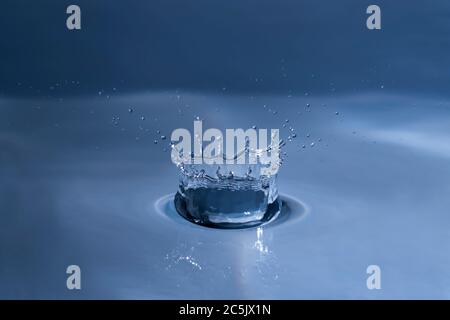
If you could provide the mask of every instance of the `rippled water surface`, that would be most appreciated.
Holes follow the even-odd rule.
[[[450,151],[447,146],[450,139],[450,106],[445,99],[397,96],[386,94],[368,94],[333,97],[269,97],[221,96],[166,92],[71,99],[2,99],[0,125],[0,258],[0,296],[8,298],[191,298],[450,298],[450,255],[449,229]],[[285,160],[279,175],[279,192],[302,202],[309,213],[297,220],[294,214],[302,208],[291,203],[292,215],[276,223],[245,230],[212,230],[158,212],[155,206],[156,200],[178,189],[178,170],[170,161],[168,136],[174,128],[190,127],[196,115],[201,115],[208,127],[271,127],[279,122],[283,137],[292,136],[287,142]],[[66,290],[66,266],[77,263],[82,268],[83,290],[76,292]],[[372,264],[380,265],[383,273],[382,291],[371,291],[366,288],[366,267]],[[167,108],[180,111],[168,117]]]

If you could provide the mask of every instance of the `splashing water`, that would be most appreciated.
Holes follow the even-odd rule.
[[[271,143],[266,149],[251,149],[247,142],[245,148],[232,157],[223,156],[224,164],[193,164],[196,157],[193,153],[189,159],[180,155],[177,165],[180,171],[179,176],[179,187],[177,200],[183,202],[182,207],[189,219],[195,223],[223,228],[244,227],[259,225],[274,216],[274,209],[279,210],[280,204],[278,200],[277,174],[267,175],[261,173],[261,167],[265,165],[260,163],[252,164],[226,164],[228,160],[235,160],[243,155],[247,157],[251,154],[260,156],[265,152],[269,152],[276,147]],[[283,146],[284,142],[280,140],[277,149]],[[276,164],[281,165],[281,157]],[[172,144],[172,149],[177,148]],[[204,154],[200,158],[205,159]]]

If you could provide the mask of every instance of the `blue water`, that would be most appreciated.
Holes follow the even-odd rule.
[[[301,200],[310,210],[306,218],[263,228],[262,235],[257,229],[237,230],[213,230],[161,216],[154,207],[155,200],[178,190],[178,169],[170,162],[170,151],[163,152],[169,143],[159,137],[177,127],[190,127],[193,117],[187,114],[173,118],[164,111],[178,106],[177,92],[74,99],[57,100],[1,99],[1,126],[0,207],[1,297],[22,298],[449,298],[450,258],[448,200],[450,173],[448,141],[450,137],[450,106],[445,99],[373,94],[326,98],[274,96],[257,98],[234,96],[228,97],[182,94],[182,102],[191,106],[193,116],[201,112],[210,127],[284,124],[287,117],[299,136],[285,147],[289,154],[279,172],[278,187],[280,192]],[[80,292],[67,291],[65,268],[71,264],[81,265],[84,288]],[[367,290],[366,285],[366,267],[373,263],[382,268],[382,290]],[[276,115],[264,109],[264,104],[277,109]],[[111,124],[111,118],[120,115],[119,125]],[[306,103],[311,103],[311,112],[304,111]],[[221,105],[218,111],[208,106]],[[128,114],[130,104],[136,111]]]
[[[205,1],[136,1],[77,0],[82,9],[82,31],[70,32],[65,27],[65,7],[55,1],[3,0],[1,5],[0,36],[3,44],[0,55],[0,298],[62,298],[261,299],[333,298],[346,299],[450,299],[450,108],[448,67],[450,63],[450,3],[446,0],[435,0],[431,6],[420,0],[399,1],[377,0],[382,12],[382,30],[368,31],[365,25],[367,4],[357,0],[328,1],[308,0]],[[277,188],[289,212],[271,223],[255,228],[235,230],[208,229],[177,216],[172,199],[179,186],[179,171],[170,160],[169,134],[176,128],[189,128],[198,116],[211,128],[279,128],[286,143]],[[82,291],[66,290],[67,265],[78,264],[82,271]],[[226,194],[258,213],[264,209],[255,204],[264,197],[259,191],[251,194]],[[381,267],[381,290],[369,290],[366,285],[368,265]],[[203,188],[200,192],[204,207],[211,208],[223,195]],[[234,210],[225,203],[220,206],[228,213]]]
[[[260,165],[251,165],[235,164],[224,166],[233,170],[224,175],[221,171],[223,166],[213,165],[201,165],[202,170],[201,173],[196,173],[195,169],[188,169],[190,166],[183,166],[183,170],[180,170],[179,193],[186,209],[193,221],[205,224],[234,224],[238,226],[248,223],[252,226],[254,222],[263,221],[269,206],[278,198],[277,179],[276,175],[268,177],[259,174]],[[251,170],[250,167],[258,171],[254,174]],[[206,172],[215,172],[212,176]]]
[[[262,190],[254,190],[250,188],[237,189],[209,187],[201,187],[199,188],[191,188],[184,191],[184,198],[187,204],[187,210],[195,217],[214,223],[233,222],[244,223],[254,219],[259,221],[263,217],[268,205],[267,200],[267,194]]]

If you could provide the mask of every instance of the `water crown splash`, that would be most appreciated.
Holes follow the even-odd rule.
[[[280,150],[284,143],[279,137],[279,129],[270,129],[270,143],[268,143],[268,129],[226,129],[225,137],[219,129],[208,129],[203,134],[203,126],[202,121],[194,121],[194,130],[193,139],[188,129],[177,129],[173,131],[171,138],[172,154],[172,160],[180,170],[179,189],[176,198],[177,209],[184,217],[198,224],[222,228],[239,228],[259,225],[267,221],[279,212],[280,204],[278,200],[277,175],[281,163]]]

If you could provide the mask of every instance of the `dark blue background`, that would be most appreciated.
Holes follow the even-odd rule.
[[[448,94],[450,51],[450,4],[447,0],[375,1],[382,8],[382,30],[370,31],[366,29],[366,8],[373,2],[357,0],[325,1],[309,0],[257,0],[235,1],[203,0],[133,0],[129,1],[85,0],[75,1],[82,8],[82,31],[71,32],[65,28],[66,8],[72,1],[43,0],[39,1],[7,0],[1,2],[0,15],[1,61],[0,84],[2,93],[8,95],[40,95],[56,83],[75,80],[81,83],[68,91],[72,94],[93,92],[93,88],[119,87],[126,90],[157,89],[182,89],[218,92],[224,87],[234,92],[293,93],[326,93],[331,90],[354,93],[384,86],[389,89],[403,92]],[[17,83],[23,84],[27,89],[17,88]]]

